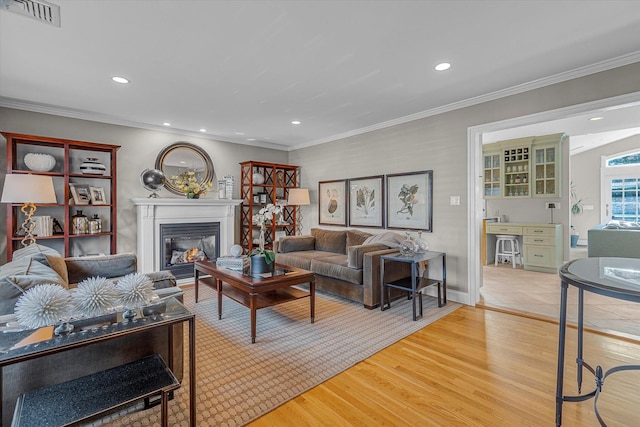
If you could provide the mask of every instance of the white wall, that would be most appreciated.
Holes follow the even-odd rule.
[[[600,147],[577,154],[571,157],[571,179],[574,184],[577,196],[582,199],[584,205],[591,205],[595,208],[592,210],[584,210],[582,214],[573,216],[572,219],[574,226],[579,233],[581,240],[587,240],[587,230],[595,225],[601,224],[600,213],[600,208],[602,199],[600,194],[601,164],[601,160],[602,156],[611,156],[617,154],[640,149],[640,135],[636,135]]]
[[[154,167],[157,155],[165,147],[180,140],[200,146],[209,154],[213,162],[216,178],[226,175],[234,175],[234,198],[240,198],[240,162],[248,160],[259,160],[286,164],[288,155],[286,151],[267,149],[218,141],[204,138],[197,138],[166,132],[161,132],[114,125],[5,108],[0,108],[0,131],[7,132],[110,144],[121,145],[117,155],[118,201],[118,223],[117,252],[136,252],[136,209],[130,199],[137,197],[147,197],[150,193],[140,185],[139,176],[142,170]],[[3,184],[6,167],[6,140],[0,136],[0,189]],[[0,236],[6,236],[6,209],[4,205],[0,209]],[[2,238],[0,242],[0,263],[6,262],[6,239]],[[179,197],[163,189],[159,194],[163,197]]]

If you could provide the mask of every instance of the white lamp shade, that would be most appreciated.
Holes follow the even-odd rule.
[[[52,177],[48,176],[27,174],[6,174],[1,200],[2,203],[33,203],[38,204],[53,203],[57,203]]]
[[[299,206],[306,205],[310,205],[309,189],[295,188],[289,190],[289,195],[287,203],[289,205]]]

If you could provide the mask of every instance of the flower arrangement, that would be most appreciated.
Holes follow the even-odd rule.
[[[174,186],[187,195],[187,198],[198,198],[202,195],[203,197],[212,187],[212,182],[204,182],[202,183],[198,182],[198,178],[195,171],[188,170],[171,177],[171,181]]]
[[[275,253],[269,249],[265,249],[265,237],[266,223],[273,220],[274,215],[280,215],[282,212],[282,207],[278,205],[270,204],[264,207],[256,214],[252,218],[252,222],[260,226],[260,230],[259,247],[252,250],[247,256],[255,256],[257,255],[265,257],[265,262],[269,264],[273,263],[275,259]]]

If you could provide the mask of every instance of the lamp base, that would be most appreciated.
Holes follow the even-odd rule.
[[[35,204],[28,202],[23,205],[21,209],[25,216],[25,219],[21,226],[25,233],[25,237],[21,241],[23,248],[37,242],[33,235],[33,231],[35,230],[35,222],[32,217],[36,210]]]

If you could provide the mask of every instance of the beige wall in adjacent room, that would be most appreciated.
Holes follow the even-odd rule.
[[[199,146],[207,152],[212,160],[217,178],[227,175],[234,175],[234,198],[240,198],[240,162],[248,160],[259,160],[282,163],[287,163],[287,152],[182,135],[174,133],[155,131],[89,121],[5,108],[0,108],[0,131],[58,138],[121,145],[117,155],[118,213],[118,229],[117,244],[118,252],[136,252],[136,209],[130,198],[147,197],[150,193],[140,185],[139,175],[146,168],[153,168],[158,154],[164,147],[179,141],[188,142]],[[4,176],[6,172],[6,140],[0,136],[0,185],[4,184]],[[0,236],[6,236],[6,209],[4,205],[0,208]],[[6,238],[0,239],[0,263],[6,262]],[[163,197],[179,197],[163,189],[159,194]],[[206,197],[215,197],[214,192]]]

